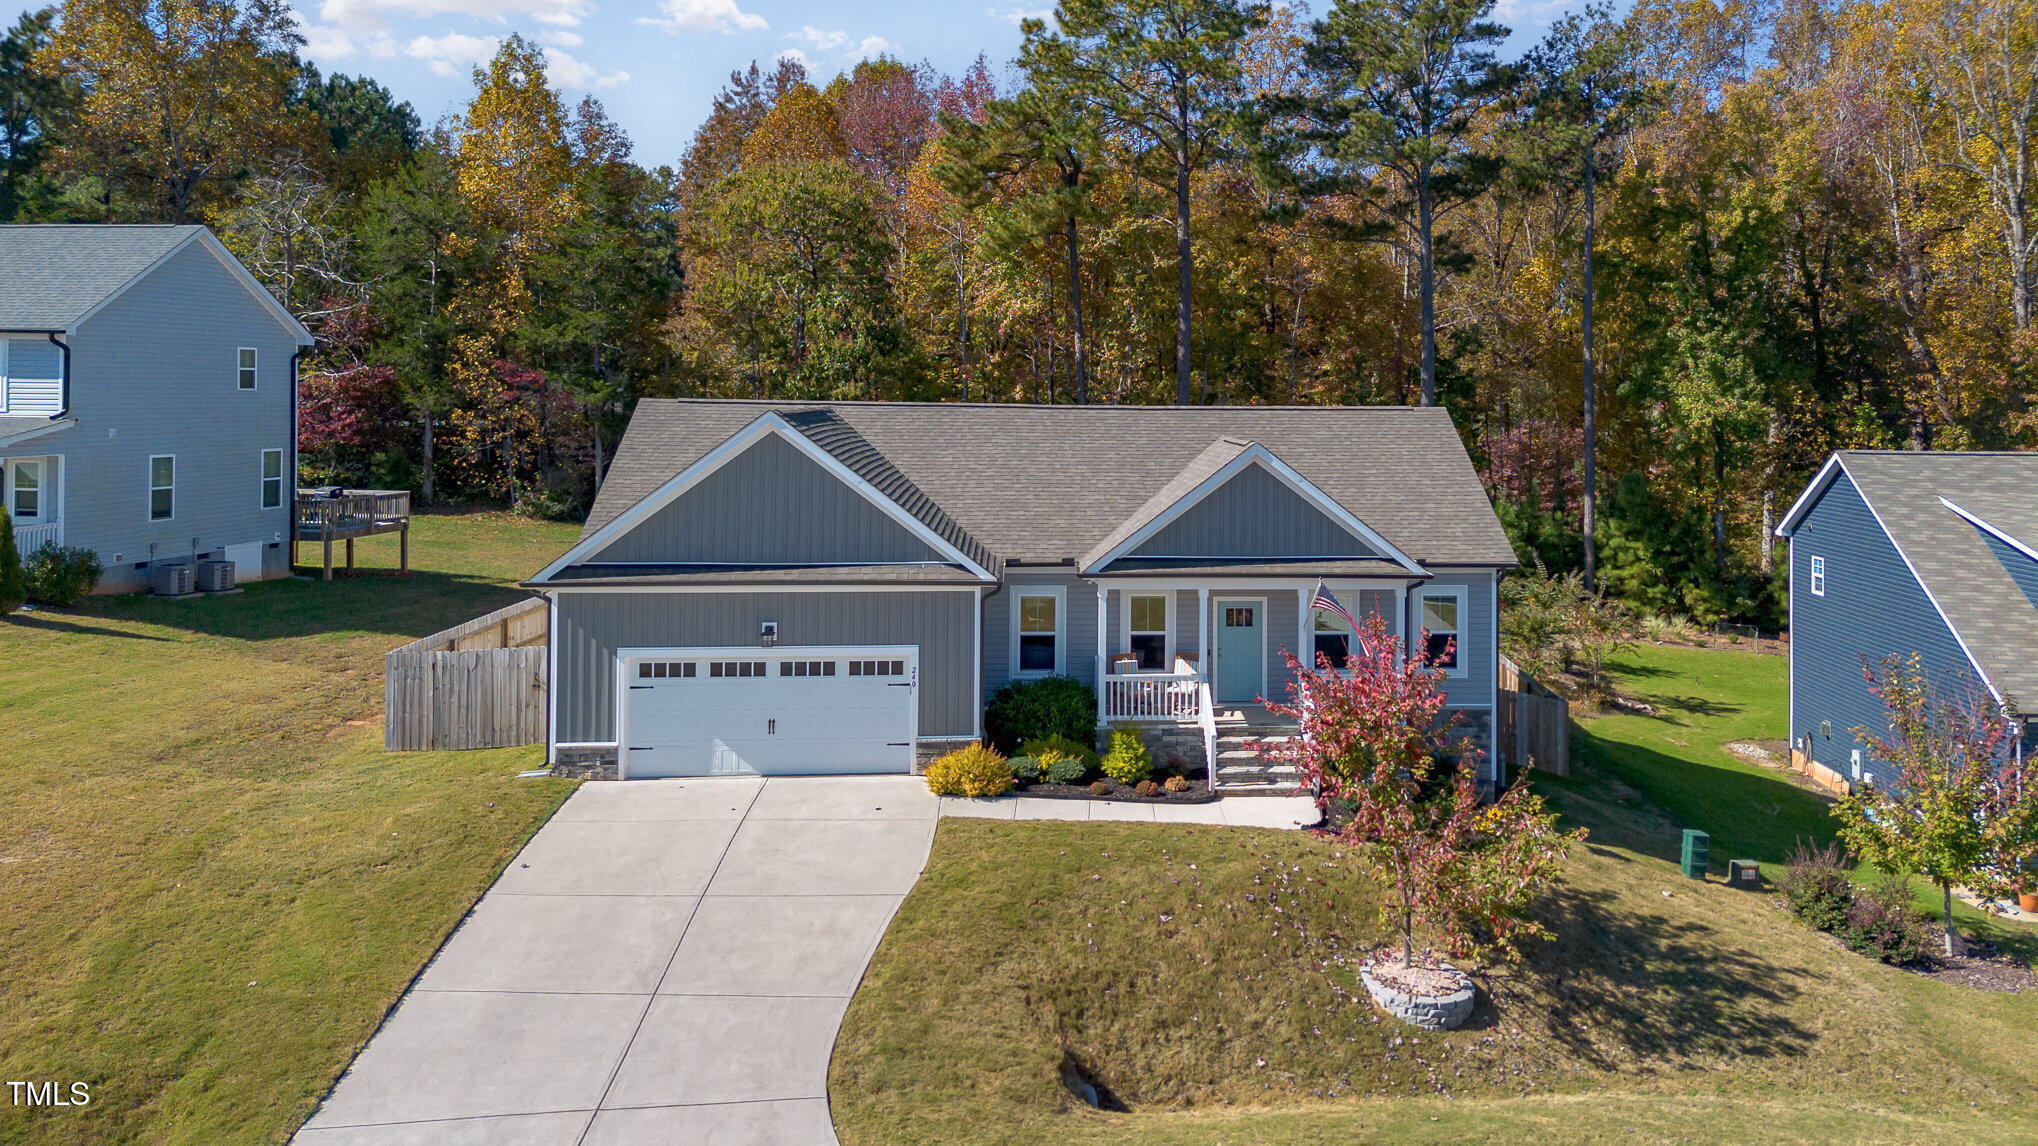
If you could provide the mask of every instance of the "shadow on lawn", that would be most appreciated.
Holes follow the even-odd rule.
[[[1816,1035],[1781,1012],[1801,993],[1793,974],[1705,923],[1668,919],[1622,904],[1614,894],[1561,886],[1545,907],[1544,921],[1558,934],[1555,941],[1539,945],[1523,971],[1552,999],[1552,1007],[1517,1010],[1525,1021],[1542,1021],[1547,1035],[1591,1066],[1609,1069],[1641,1060],[1666,1060],[1698,1056],[1773,1057],[1803,1053]]]
[[[69,615],[50,612],[39,608],[37,612],[12,614],[4,618],[4,624],[21,629],[84,636],[96,636],[148,641],[163,642],[169,638],[87,624],[71,619]]]
[[[1825,800],[1783,778],[1685,758],[1627,741],[1607,739],[1585,729],[1573,729],[1573,778],[1555,783],[1577,797],[1565,803],[1566,814],[1593,831],[1595,839],[1673,863],[1680,859],[1683,828],[1694,828],[1710,833],[1711,870],[1724,873],[1727,860],[1746,857],[1766,863],[1781,863],[1803,838],[1819,846],[1836,837],[1837,825]]]
[[[436,571],[414,571],[407,576],[361,575],[333,580],[279,580],[250,584],[241,594],[169,602],[144,595],[89,598],[72,617],[83,619],[95,616],[156,625],[226,639],[256,641],[301,637],[333,632],[358,632],[414,640],[534,595],[530,592],[502,582]]]

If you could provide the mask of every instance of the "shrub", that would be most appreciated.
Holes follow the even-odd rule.
[[[1160,794],[1161,787],[1152,780],[1148,779],[1139,782],[1135,786],[1135,793],[1141,797],[1150,798]]]
[[[26,594],[20,559],[15,543],[11,520],[4,507],[0,507],[0,616],[18,609],[25,599]]]
[[[1029,756],[1016,756],[1008,759],[1007,764],[1015,779],[1030,782],[1038,781],[1042,775],[1042,764],[1039,759]]]
[[[1928,961],[1932,951],[1933,937],[1923,916],[1913,907],[1910,887],[1903,879],[1887,876],[1875,885],[1855,891],[1852,904],[1845,913],[1845,928],[1841,936],[1850,948],[1857,952],[1890,964],[1913,964]]]
[[[1843,855],[1837,842],[1818,849],[1809,848],[1801,839],[1777,880],[1777,888],[1791,914],[1817,929],[1840,934],[1846,931],[1849,910],[1854,902],[1855,889],[1843,866]]]
[[[1153,769],[1152,756],[1136,729],[1116,728],[1111,733],[1109,750],[1101,762],[1102,769],[1106,775],[1125,784],[1135,784],[1149,777]]]
[[[1006,758],[993,749],[979,743],[943,755],[928,766],[926,778],[929,791],[937,795],[977,798],[999,795],[1013,788],[1014,776]]]
[[[104,569],[96,552],[82,547],[45,545],[30,556],[22,565],[27,597],[39,603],[61,608],[71,606],[94,589]]]
[[[994,693],[985,711],[985,728],[990,742],[1002,751],[1013,751],[1026,740],[1058,735],[1077,741],[1093,734],[1096,726],[1096,698],[1092,689],[1075,678],[1063,676],[1008,683]]]
[[[1110,786],[1103,780],[1098,780],[1090,785],[1090,790],[1094,795],[1101,796],[1105,796],[1110,794],[1111,790]]]
[[[1043,759],[1043,766],[1047,777],[1051,782],[1061,784],[1073,784],[1080,783],[1090,770],[1088,764],[1080,757],[1063,757],[1057,756],[1050,761]]]
[[[1099,755],[1090,743],[1058,734],[1028,739],[1020,748],[1020,753],[1027,755],[1042,756],[1051,752],[1060,757],[1074,757],[1093,769],[1099,762]]]
[[[1179,793],[1187,791],[1191,786],[1189,781],[1181,775],[1170,775],[1162,786],[1168,793]]]

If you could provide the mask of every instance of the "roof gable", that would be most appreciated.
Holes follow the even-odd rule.
[[[188,225],[40,224],[0,226],[0,330],[65,332],[76,330],[156,268],[189,246],[199,246],[300,344],[310,346],[314,338],[205,227]]]

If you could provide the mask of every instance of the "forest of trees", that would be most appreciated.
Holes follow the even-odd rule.
[[[953,75],[883,57],[819,86],[793,61],[734,72],[678,162],[647,168],[595,99],[564,104],[535,45],[513,35],[475,76],[469,104],[430,126],[371,78],[319,74],[281,0],[72,0],[21,19],[0,42],[0,221],[208,223],[321,339],[302,381],[305,481],[408,486],[433,499],[494,499],[554,517],[582,513],[640,396],[1201,404],[1441,403],[1452,411],[1524,559],[1586,576],[1639,609],[1776,626],[1783,606],[1772,523],[1832,448],[2029,449],[2038,443],[2038,154],[2038,18],[2031,0],[1640,0],[1629,14],[1579,10],[1519,59],[1503,58],[1490,0],[1341,0],[1320,12],[1240,0],[1064,0],[1050,21],[1027,21],[1018,59]]]

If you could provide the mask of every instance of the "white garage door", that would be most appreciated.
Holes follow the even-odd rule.
[[[902,773],[910,771],[916,722],[916,650],[909,647],[817,649],[624,650],[619,656],[622,681],[623,768],[625,778],[761,774]]]

